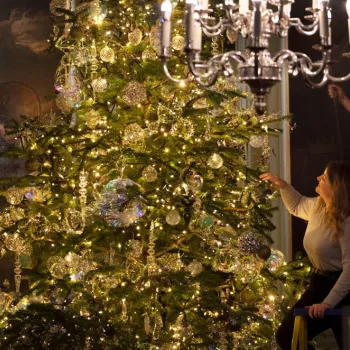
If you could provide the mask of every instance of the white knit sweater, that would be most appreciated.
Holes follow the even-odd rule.
[[[291,186],[287,184],[280,192],[284,203],[291,214],[308,221],[308,223],[303,242],[304,247],[314,267],[323,271],[343,271],[328,296],[322,301],[333,308],[350,292],[350,217],[344,222],[344,233],[337,243],[333,243],[331,238],[332,234],[332,230],[326,226],[324,222],[325,208],[319,205],[320,197],[311,198],[303,196]]]

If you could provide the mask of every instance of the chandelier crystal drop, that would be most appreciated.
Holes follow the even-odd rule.
[[[313,0],[312,8],[305,8],[309,15],[304,18],[310,23],[306,24],[298,18],[291,18],[291,7],[295,0],[238,0],[225,0],[221,7],[225,12],[227,16],[218,19],[212,16],[213,12],[207,0],[186,0],[185,11],[185,28],[186,32],[184,50],[187,56],[187,62],[191,75],[183,79],[171,75],[167,64],[171,56],[172,47],[171,42],[171,21],[173,6],[171,0],[164,0],[161,6],[161,48],[160,57],[163,62],[163,69],[168,78],[174,82],[183,84],[195,80],[197,84],[203,87],[209,87],[215,84],[220,73],[227,77],[233,76],[236,66],[240,81],[247,83],[252,91],[256,96],[255,107],[258,114],[263,114],[266,109],[266,96],[273,85],[282,80],[282,70],[284,62],[288,62],[288,73],[295,75],[301,74],[307,83],[313,87],[322,87],[328,82],[341,82],[350,79],[350,73],[343,77],[335,77],[330,74],[332,44],[331,39],[331,10],[329,6],[329,0]],[[285,49],[281,50],[274,54],[270,53],[269,40],[272,34],[282,38],[287,38],[289,30],[292,26],[301,34],[311,36],[319,32],[320,42],[317,48],[321,54],[321,59],[315,63],[306,54]],[[208,37],[216,38],[226,31],[237,34],[249,40],[248,53],[234,50],[216,54],[207,60],[202,59],[202,38],[203,34]],[[347,0],[347,8],[349,8],[350,0]]]

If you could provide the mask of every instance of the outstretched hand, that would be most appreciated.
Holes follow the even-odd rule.
[[[328,87],[328,91],[329,95],[332,99],[336,99],[340,101],[344,100],[345,96],[343,89],[339,86],[334,84],[330,84]]]
[[[260,175],[260,179],[261,179],[266,182],[270,181],[273,187],[279,190],[284,188],[286,185],[286,181],[282,179],[276,175],[271,173],[264,173]]]

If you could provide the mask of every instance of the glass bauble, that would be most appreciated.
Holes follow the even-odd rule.
[[[213,169],[218,169],[223,165],[223,161],[222,157],[218,154],[217,153],[213,153],[209,158],[207,162],[208,165]]]
[[[285,263],[285,259],[284,254],[280,251],[276,249],[271,249],[271,254],[269,258],[267,259],[266,264],[265,266],[267,267],[269,271],[274,272],[284,265]]]
[[[98,0],[94,1],[93,1],[90,6],[90,14],[92,19],[94,23],[98,25],[102,24],[102,23],[105,18],[107,14],[107,9],[105,5]]]
[[[66,265],[66,261],[62,257],[56,256],[51,256],[47,261],[47,267],[50,272],[54,277],[59,279],[63,279],[64,277],[68,272],[68,268]]]
[[[46,202],[51,196],[51,192],[50,190],[46,188],[36,187],[29,187],[27,188],[26,189],[25,196],[29,201],[36,202]]]
[[[192,172],[192,173],[189,177],[187,181],[188,184],[190,189],[193,191],[198,191],[202,188],[204,180],[203,179],[201,176],[194,172]]]
[[[193,260],[187,267],[187,269],[191,274],[194,277],[198,276],[203,270],[203,267],[201,263],[196,260]]]
[[[57,95],[56,100],[56,104],[59,109],[64,113],[68,113],[74,108],[80,106],[81,96],[79,91],[73,91],[69,92],[67,91],[62,91]]]
[[[176,123],[172,125],[171,132],[171,134],[177,137],[180,137],[186,140],[189,140],[194,134],[194,125],[192,121],[185,119],[180,118]]]
[[[142,177],[148,182],[152,182],[156,181],[156,180],[158,176],[157,170],[152,166],[148,166],[144,168],[142,172]]]
[[[128,146],[132,149],[136,151],[142,151],[144,147],[144,143],[146,135],[145,131],[140,125],[136,123],[131,123],[133,124],[130,124],[125,128],[123,140],[123,145]]]
[[[166,217],[166,221],[168,224],[173,226],[179,224],[181,217],[177,210],[171,210],[167,213]]]
[[[264,136],[260,135],[252,135],[250,138],[249,144],[253,147],[255,148],[259,148],[263,146],[264,142]]]
[[[134,223],[145,214],[146,206],[140,193],[138,185],[129,179],[123,179],[119,178],[110,181],[102,190],[98,204],[102,217],[110,224],[116,227],[127,227]]]

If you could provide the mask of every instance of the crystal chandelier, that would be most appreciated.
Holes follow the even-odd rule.
[[[335,77],[330,75],[331,55],[332,44],[331,39],[331,10],[329,6],[329,0],[313,0],[313,7],[306,9],[310,14],[304,18],[310,22],[306,25],[298,18],[290,18],[292,0],[239,0],[239,5],[232,0],[225,0],[224,4],[220,5],[226,16],[218,19],[212,16],[213,11],[208,4],[208,0],[186,0],[185,11],[185,29],[186,33],[184,49],[187,56],[187,63],[191,75],[184,79],[178,79],[171,75],[167,64],[171,56],[171,20],[173,7],[171,0],[164,0],[161,6],[161,50],[160,57],[163,62],[163,69],[168,78],[177,83],[186,83],[193,80],[202,87],[209,87],[214,85],[220,73],[227,77],[233,76],[236,64],[240,81],[247,83],[256,97],[255,102],[255,108],[259,114],[263,114],[266,109],[266,96],[273,85],[282,80],[282,69],[284,62],[288,61],[288,72],[294,75],[301,74],[308,84],[313,87],[323,87],[328,81],[341,82],[350,79],[350,73],[343,77]],[[310,36],[319,31],[320,43],[317,47],[323,57],[319,61],[313,62],[306,54],[285,49],[278,52],[272,56],[269,50],[269,39],[272,33],[282,38],[286,38],[291,27],[295,28],[301,34]],[[212,38],[219,36],[227,30],[232,31],[249,39],[248,53],[237,51],[230,51],[214,55],[206,61],[202,59],[202,34]],[[346,7],[349,15],[350,9],[350,0],[347,0]]]

